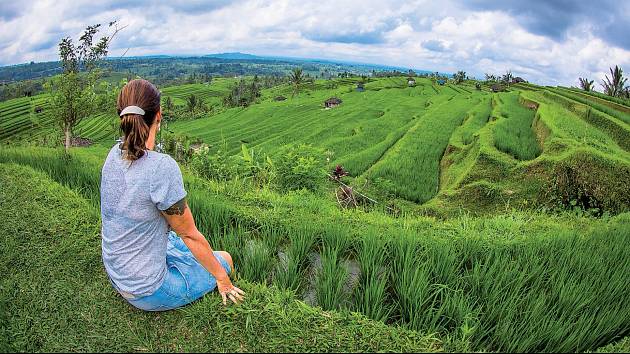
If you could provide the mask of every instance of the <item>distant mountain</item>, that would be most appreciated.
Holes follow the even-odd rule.
[[[205,55],[202,57],[215,58],[223,59],[238,60],[247,60],[260,59],[264,59],[264,57],[238,52],[232,52],[228,53],[221,53]]]

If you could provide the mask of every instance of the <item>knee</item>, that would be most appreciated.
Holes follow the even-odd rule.
[[[230,267],[231,270],[234,271],[234,266],[232,257],[228,252],[222,251],[217,251],[218,254],[227,262]]]

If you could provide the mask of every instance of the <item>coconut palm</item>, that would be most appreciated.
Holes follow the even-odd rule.
[[[509,86],[513,78],[513,74],[512,74],[511,70],[508,70],[502,77],[502,82]]]
[[[455,82],[458,84],[464,81],[466,77],[466,72],[464,71],[458,71],[457,73],[453,75]]]
[[[588,80],[588,78],[579,78],[580,86],[583,90],[588,92],[593,90],[593,85],[594,81],[592,80]]]
[[[304,81],[304,77],[302,68],[294,68],[292,72],[290,73],[289,78],[290,83],[293,85],[293,91],[292,98],[295,94],[299,93],[299,90],[301,86]]]
[[[602,86],[604,89],[604,91],[607,95],[617,97],[622,97],[625,92],[625,84],[628,79],[623,77],[623,72],[621,68],[616,65],[614,69],[610,67],[611,77],[610,79],[607,74],[602,82]]]

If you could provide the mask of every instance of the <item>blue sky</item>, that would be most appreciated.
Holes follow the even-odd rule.
[[[599,82],[611,66],[620,65],[630,74],[630,1],[507,0],[437,1],[338,1],[318,0],[246,1],[202,0],[190,1],[55,0],[21,1],[0,0],[0,65],[57,59],[57,42],[64,36],[77,37],[86,25],[107,22],[116,19],[126,26],[113,43],[111,55],[181,54],[188,55],[238,51],[252,54],[333,59],[393,65],[445,72],[463,70],[480,78],[485,73],[503,73],[509,69],[515,74],[540,84],[577,85],[577,77],[589,77]]]

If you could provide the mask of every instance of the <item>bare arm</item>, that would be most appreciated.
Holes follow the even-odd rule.
[[[211,246],[203,235],[196,227],[193,216],[187,205],[185,198],[184,198],[162,212],[162,213],[171,227],[182,239],[197,260],[214,276],[217,281],[217,286],[225,305],[227,297],[235,303],[243,299],[242,295],[245,294],[241,290],[233,286],[227,273],[221,264],[214,255]]]

